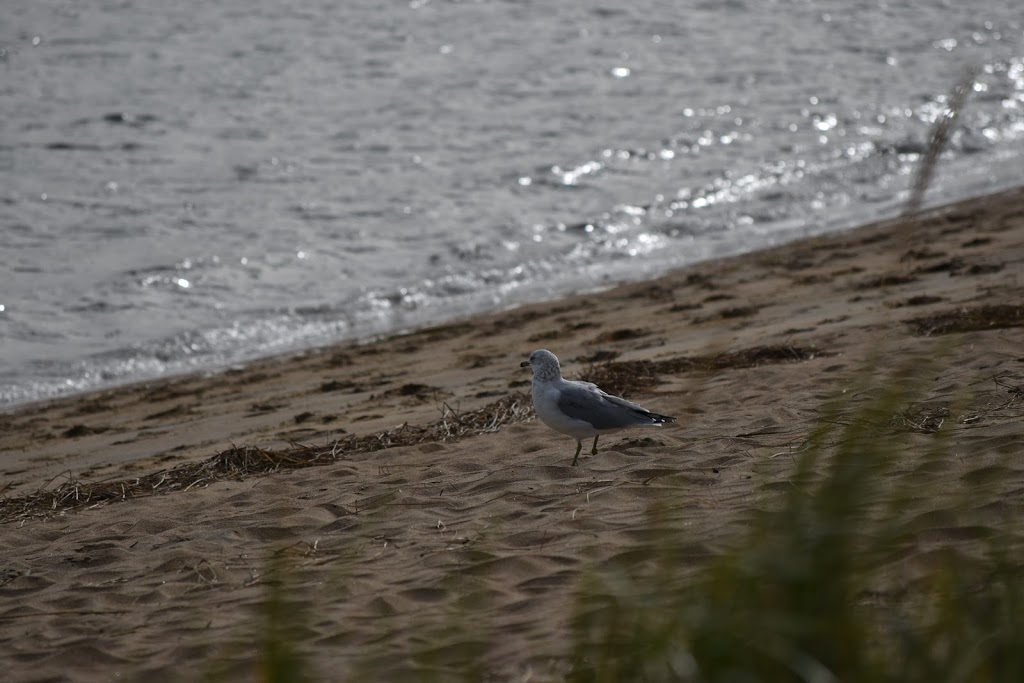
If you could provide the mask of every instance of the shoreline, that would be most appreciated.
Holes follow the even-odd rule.
[[[126,431],[101,423],[113,401],[120,411],[126,402],[137,401],[152,404],[155,409],[129,413],[127,420],[179,426],[189,424],[190,403],[179,400],[187,396],[205,396],[204,404],[210,400],[209,389],[223,383],[241,387],[253,386],[252,395],[262,395],[275,388],[267,374],[280,375],[297,372],[304,383],[317,382],[310,369],[321,366],[327,379],[319,386],[323,394],[330,393],[331,370],[353,364],[349,356],[366,357],[419,337],[444,337],[467,326],[484,325],[500,326],[503,318],[522,322],[570,307],[575,303],[616,297],[617,292],[674,286],[694,274],[741,267],[747,261],[755,263],[791,250],[805,250],[815,245],[843,244],[866,232],[885,231],[899,225],[932,220],[942,216],[1024,196],[1024,187],[927,209],[914,217],[899,217],[875,222],[853,229],[796,240],[762,250],[702,262],[646,280],[615,284],[555,299],[518,305],[495,312],[456,317],[446,322],[360,340],[348,340],[324,346],[257,359],[220,370],[204,371],[140,381],[16,406],[3,414],[16,433],[20,426],[60,417],[51,434],[42,437],[45,442],[60,438],[89,449],[124,446],[125,439],[110,438]],[[281,446],[291,442],[287,436],[274,439],[271,420],[253,420],[253,428],[234,431],[218,439],[215,430],[201,441],[170,446],[163,454],[167,439],[133,449],[115,448],[107,468],[88,461],[87,470],[76,472],[74,466],[66,467],[75,479],[82,476],[106,478],[119,470],[119,465],[129,466],[124,473],[133,473],[132,462],[149,463],[164,454],[163,463],[197,457],[202,447],[212,448],[208,455],[253,438],[261,445]],[[40,482],[12,482],[19,472],[6,462],[0,464],[0,489],[8,494]],[[534,342],[555,345],[553,335],[530,335],[515,348],[528,355]],[[0,435],[0,453],[26,452],[28,445]],[[292,430],[294,436],[330,436],[331,429],[310,431],[306,429]],[[276,407],[254,403],[248,413],[276,413]],[[370,429],[385,426],[377,418],[362,416]],[[73,449],[57,448],[52,451],[71,461]],[[913,251],[916,236],[907,234],[903,249]],[[726,315],[738,318],[750,313],[735,307]],[[610,346],[618,347],[623,339],[609,339]],[[335,423],[326,414],[322,416],[323,424]],[[217,402],[232,402],[226,396],[218,395]],[[48,477],[51,481],[61,473],[55,471]],[[617,355],[623,351],[615,348],[608,351]],[[280,419],[278,425],[287,425],[287,419]],[[298,425],[308,420],[293,418]],[[357,427],[354,433],[368,433]]]
[[[212,376],[265,361],[281,361],[324,349],[365,344],[431,327],[442,326],[483,316],[496,315],[526,306],[543,306],[569,297],[597,294],[612,288],[651,281],[706,263],[711,263],[784,247],[792,243],[851,232],[868,226],[901,220],[904,214],[885,217],[889,210],[867,212],[867,222],[855,222],[856,213],[852,214],[831,227],[811,235],[797,236],[801,231],[791,228],[781,231],[782,237],[768,245],[749,251],[739,251],[735,248],[715,250],[715,255],[681,265],[671,265],[673,260],[668,258],[657,260],[652,264],[642,265],[653,274],[638,279],[623,277],[604,283],[590,281],[590,285],[579,285],[562,294],[553,294],[537,299],[528,297],[524,300],[508,297],[499,309],[491,309],[474,306],[466,313],[445,313],[438,316],[409,316],[409,321],[393,327],[379,325],[384,331],[368,333],[364,336],[354,335],[324,343],[286,348],[267,355],[242,355],[241,359],[225,360],[212,365],[185,370],[175,370],[156,376],[122,380],[44,397],[0,406],[0,417],[56,401],[69,400],[142,384],[149,384],[196,376]],[[1016,186],[1004,181],[993,192],[977,195],[978,189],[956,194],[960,198],[944,203],[925,200],[921,215],[953,205],[982,199],[989,196],[999,196],[1015,190]],[[889,208],[897,208],[902,204],[894,201]],[[441,308],[454,309],[450,302]]]
[[[1020,345],[1024,311],[1024,187],[846,231],[693,266],[655,279],[421,329],[359,345],[342,345],[252,364],[216,375],[175,378],[62,399],[6,415],[0,438],[2,504],[66,481],[137,482],[139,487],[92,504],[30,510],[0,525],[0,638],[10,655],[9,675],[20,680],[101,681],[114,676],[182,681],[225,670],[219,680],[252,680],[258,672],[263,616],[276,566],[286,562],[298,612],[307,611],[301,646],[316,679],[333,680],[369,670],[374,681],[423,665],[410,652],[467,653],[486,642],[486,670],[494,679],[564,680],[577,588],[601,569],[634,566],[665,531],[685,535],[686,572],[727,549],[755,512],[776,505],[781,492],[791,490],[794,462],[823,424],[842,423],[878,403],[878,386],[913,385],[913,402],[893,407],[871,434],[899,433],[910,450],[894,452],[893,472],[910,473],[927,540],[907,550],[891,571],[903,582],[934,565],[936,543],[969,555],[982,530],[998,532],[1024,512],[1020,443],[1024,443],[1024,361]],[[599,453],[569,467],[576,444],[515,408],[477,421],[483,409],[529,391],[530,373],[518,364],[538,347],[555,351],[568,378],[588,377],[678,423],[602,437]],[[271,467],[198,478],[165,495],[161,473],[208,461],[234,448]],[[451,614],[465,607],[474,627],[465,633],[449,630]],[[950,500],[970,500],[964,515],[950,513]],[[662,511],[680,526],[657,526]],[[297,462],[302,452],[313,452],[316,463]]]

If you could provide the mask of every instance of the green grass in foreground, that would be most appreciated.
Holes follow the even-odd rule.
[[[920,482],[929,465],[953,458],[947,433],[935,434],[930,454],[914,455],[907,431],[879,430],[915,396],[909,374],[895,378],[874,402],[839,428],[826,426],[841,421],[834,409],[795,464],[791,488],[773,510],[755,512],[748,531],[737,536],[732,548],[684,579],[669,538],[646,567],[612,576],[593,576],[580,594],[574,624],[571,681],[1024,681],[1024,572],[1012,552],[1020,548],[1007,527],[970,526],[974,506],[969,496],[944,501]],[[970,538],[926,551],[920,536],[938,508],[946,527],[965,529]],[[907,558],[922,560],[910,575],[902,569]]]

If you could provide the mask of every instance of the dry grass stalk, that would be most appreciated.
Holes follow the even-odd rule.
[[[948,104],[945,111],[937,118],[931,130],[927,149],[921,158],[916,171],[910,195],[903,215],[910,215],[919,212],[922,206],[924,196],[931,182],[940,156],[951,136],[955,124],[966,103],[967,98],[973,89],[977,73],[976,68],[966,68],[964,75],[954,86],[947,100]]]

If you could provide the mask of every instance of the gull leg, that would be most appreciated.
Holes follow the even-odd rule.
[[[582,444],[581,440],[577,440],[577,448],[571,466],[576,466],[578,457],[582,448]]]
[[[592,455],[596,455],[598,452],[597,447],[597,443],[599,436],[600,435],[596,436],[595,437],[591,453]]]

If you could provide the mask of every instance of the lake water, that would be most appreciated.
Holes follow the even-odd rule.
[[[933,2],[715,0],[706,2],[354,1],[341,3],[222,0],[215,2],[4,0],[0,22],[0,407],[151,376],[219,368],[259,356],[363,337],[663,272],[695,261],[757,248],[898,213],[931,127],[965,68],[977,69],[976,83],[927,199],[933,204],[1020,184],[1024,166],[1024,18],[1019,1]]]

